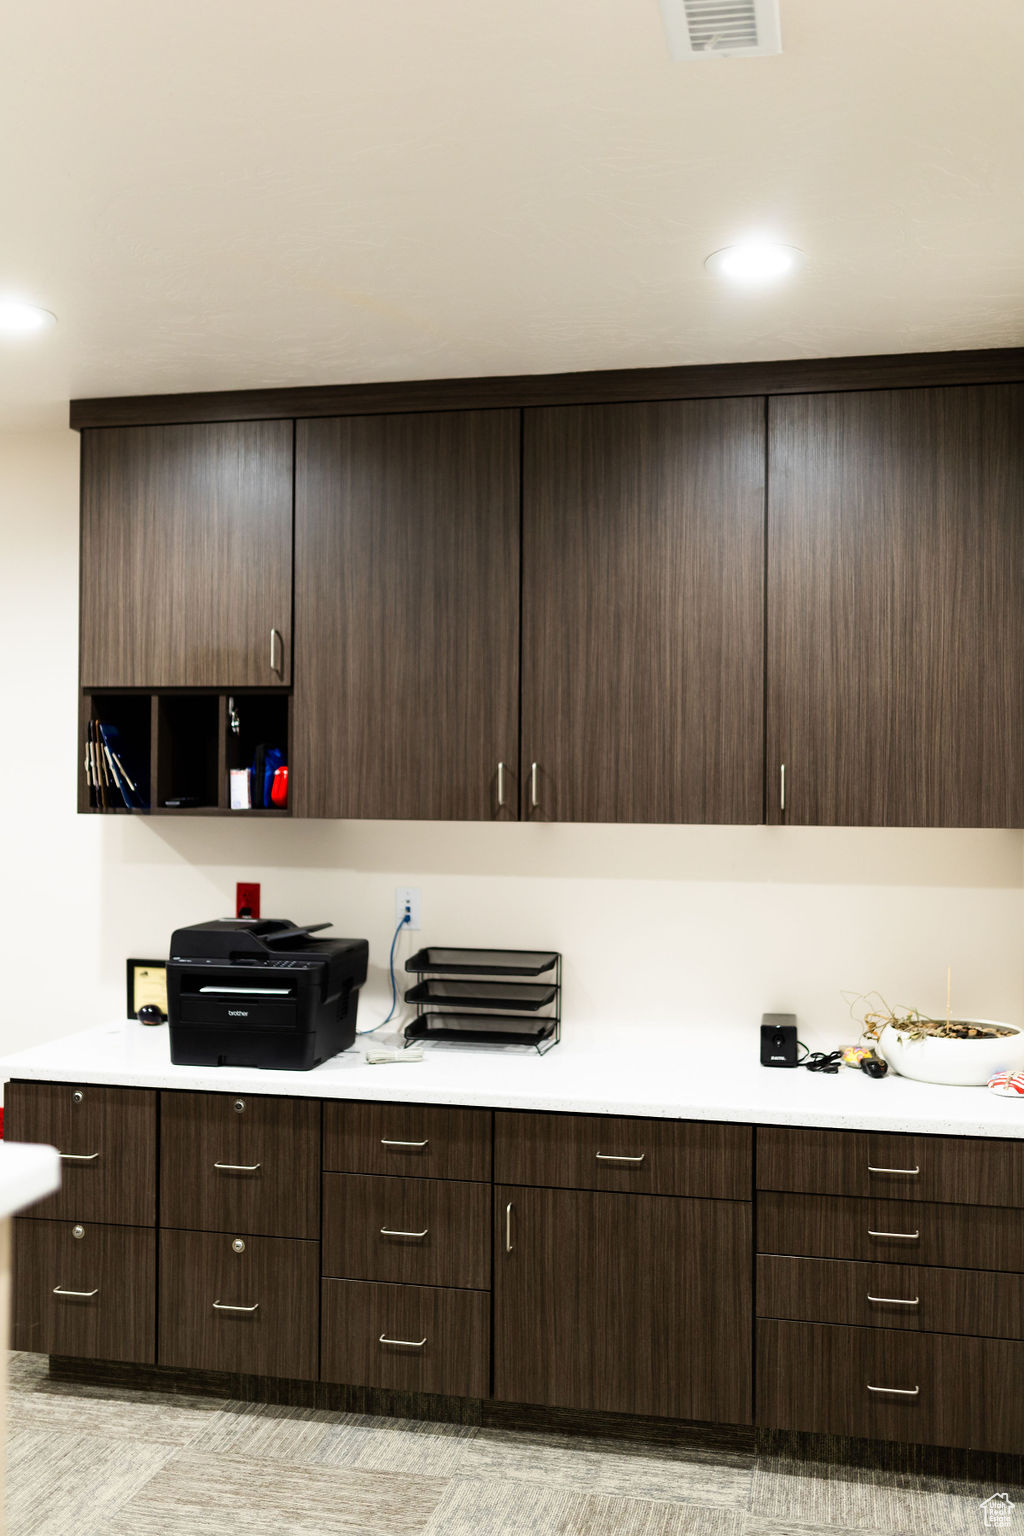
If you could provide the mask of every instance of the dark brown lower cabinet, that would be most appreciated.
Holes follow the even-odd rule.
[[[495,1191],[495,1263],[494,1396],[499,1400],[732,1423],[751,1422],[751,1206],[743,1202],[528,1188],[507,1186]]]
[[[156,1234],[153,1229],[54,1220],[22,1219],[14,1223],[13,1252],[12,1347],[24,1351],[152,1365],[155,1355]]]
[[[490,1297],[488,1292],[324,1279],[322,1297],[322,1381],[413,1392],[484,1398],[489,1392],[489,1349]]]
[[[159,1365],[307,1380],[317,1377],[319,1245],[312,1241],[259,1237],[241,1237],[230,1234],[165,1230],[160,1232],[159,1291]]]
[[[165,1091],[161,1094],[160,1169],[161,1224],[168,1227],[261,1234],[314,1240],[320,1232],[319,1189],[321,1109],[318,1101],[297,1097]]]
[[[488,1290],[490,1284],[490,1191],[486,1185],[458,1181],[370,1176],[358,1174],[325,1174],[323,1181],[323,1272],[334,1277]]]
[[[1018,1389],[1024,1367],[1024,1343],[874,1328],[846,1327],[794,1322],[761,1321],[758,1325],[757,1372],[758,1387],[757,1422],[764,1427],[1016,1453],[1024,1447],[1024,1395]]]
[[[789,1255],[1024,1272],[1024,1223],[1015,1211],[1011,1217],[1000,1207],[944,1204],[926,1202],[763,1192],[758,1193],[758,1246],[761,1251]]]
[[[56,1146],[61,1156],[61,1185],[58,1191],[32,1207],[30,1215],[78,1221],[117,1223],[140,1227],[156,1223],[156,1156],[157,1094],[153,1090],[71,1083],[11,1082],[4,1092],[5,1133],[9,1141],[39,1142]]]
[[[757,1259],[757,1310],[759,1317],[905,1329],[916,1331],[1024,1339],[1024,1275],[983,1270],[766,1255]]]

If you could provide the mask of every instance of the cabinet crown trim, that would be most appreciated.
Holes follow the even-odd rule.
[[[833,358],[816,358],[580,372],[368,383],[82,399],[70,402],[69,425],[76,430],[105,427],[227,422],[348,415],[644,401],[1011,382],[1024,381],[1024,347]]]

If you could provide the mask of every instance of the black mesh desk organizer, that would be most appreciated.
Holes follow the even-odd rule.
[[[417,1004],[417,1016],[404,1030],[406,1044],[429,1043],[460,1045],[522,1046],[543,1054],[560,1040],[561,1010],[561,954],[549,951],[427,947],[407,959],[405,969],[421,978],[404,993],[405,1001]]]

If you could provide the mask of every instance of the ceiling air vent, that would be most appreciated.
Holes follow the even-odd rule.
[[[660,0],[660,7],[672,57],[677,61],[702,58],[753,57],[781,53],[779,0]]]

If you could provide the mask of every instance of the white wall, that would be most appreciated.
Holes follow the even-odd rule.
[[[123,1015],[125,957],[162,955],[173,926],[230,912],[237,877],[263,881],[263,912],[303,920],[333,919],[340,932],[370,938],[372,969],[360,1023],[380,1016],[396,883],[421,886],[425,942],[552,945],[566,953],[566,1028],[584,1030],[588,1020],[676,1019],[682,1031],[708,1025],[727,1043],[752,1050],[763,1010],[796,1011],[805,1039],[834,1043],[850,1034],[840,990],[880,988],[892,999],[934,1010],[944,1006],[946,965],[952,964],[957,1011],[1024,1022],[1024,842],[1020,832],[296,822],[100,818],[76,815],[77,437],[69,432],[0,436],[0,645],[4,750],[0,751],[0,931],[4,938],[0,1007],[0,1052]]]

